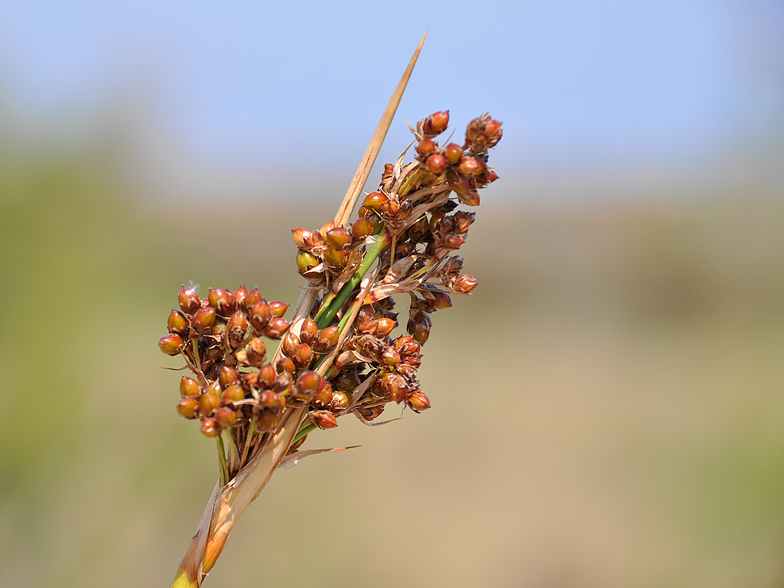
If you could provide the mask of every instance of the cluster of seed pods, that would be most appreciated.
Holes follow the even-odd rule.
[[[478,285],[474,277],[462,273],[463,260],[453,253],[464,244],[475,213],[456,210],[459,205],[478,206],[478,190],[498,178],[487,164],[487,151],[502,138],[501,123],[485,114],[469,123],[462,146],[451,142],[441,146],[434,140],[447,129],[449,114],[442,110],[419,122],[413,131],[417,140],[415,162],[386,164],[378,190],[366,196],[359,210],[359,218],[348,226],[325,225],[318,230],[296,229],[292,231],[297,249],[296,263],[299,273],[319,288],[324,295],[296,332],[289,329],[291,323],[283,318],[288,304],[264,301],[257,289],[211,290],[203,301],[192,289],[184,286],[179,295],[179,310],[173,310],[168,319],[169,334],[158,342],[163,353],[182,356],[194,375],[181,378],[178,411],[185,418],[201,420],[201,432],[210,437],[230,429],[239,440],[249,434],[274,432],[287,407],[308,407],[306,421],[322,429],[334,427],[338,416],[354,412],[362,421],[374,421],[391,401],[419,412],[430,407],[430,401],[421,389],[416,375],[421,362],[421,347],[429,338],[432,326],[431,313],[452,306],[450,294],[468,294]],[[408,296],[408,315],[404,334],[392,337],[398,323],[393,295]],[[374,263],[376,268],[371,286],[359,297],[359,283]],[[264,339],[280,341],[279,353],[268,363]],[[315,371],[328,353],[332,364],[321,368],[322,377]],[[353,311],[356,316],[352,326],[344,321]]]

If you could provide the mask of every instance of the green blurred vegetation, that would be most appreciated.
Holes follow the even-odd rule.
[[[784,203],[759,197],[751,188],[733,193],[663,198],[536,208],[495,203],[490,188],[465,248],[466,268],[481,280],[477,292],[436,315],[421,374],[434,409],[375,430],[344,421],[337,430],[310,436],[309,447],[363,444],[363,448],[311,459],[279,475],[245,515],[208,583],[213,586],[675,586],[781,586],[784,581],[784,240]],[[299,198],[267,196],[255,204],[235,203],[221,195],[197,205],[137,196],[118,161],[101,149],[74,152],[54,148],[22,154],[0,151],[0,302],[5,310],[0,347],[3,388],[0,428],[0,586],[168,586],[217,477],[213,444],[175,414],[178,375],[163,368],[178,367],[155,346],[182,282],[209,287],[258,286],[268,299],[295,300],[299,292],[289,228],[320,226],[340,199],[318,205]]]

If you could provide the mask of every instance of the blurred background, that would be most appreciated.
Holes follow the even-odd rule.
[[[505,136],[489,160],[502,178],[487,189],[463,256],[481,287],[436,316],[420,374],[434,409],[373,430],[347,417],[336,430],[310,435],[309,448],[362,444],[360,449],[314,457],[278,475],[245,514],[207,584],[213,586],[685,587],[784,587],[784,5],[775,0],[584,2],[319,3],[28,1],[0,9],[0,300],[5,313],[0,332],[0,586],[169,586],[217,476],[214,444],[176,414],[178,365],[156,348],[182,283],[211,287],[257,286],[268,299],[296,300],[299,292],[290,228],[316,228],[333,216],[394,86],[425,29],[430,33],[378,163],[393,161],[412,139],[405,123],[448,108],[456,138],[470,119],[486,111],[504,122]]]

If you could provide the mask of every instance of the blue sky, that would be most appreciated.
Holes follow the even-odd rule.
[[[680,164],[699,161],[731,148],[744,135],[767,127],[782,107],[784,15],[781,3],[770,0],[727,1],[667,0],[652,1],[422,2],[155,2],[39,1],[15,2],[0,13],[0,83],[6,103],[25,120],[41,125],[65,117],[86,121],[117,109],[136,113],[140,126],[190,161],[214,167],[272,166],[304,157],[328,167],[357,161],[390,94],[421,35],[429,28],[428,39],[388,140],[398,150],[409,138],[403,119],[413,122],[433,111],[449,108],[458,133],[469,119],[487,110],[505,123],[506,135],[495,166],[551,170]]]

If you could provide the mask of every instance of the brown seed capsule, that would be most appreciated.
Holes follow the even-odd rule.
[[[234,291],[233,297],[234,297],[235,308],[239,309],[243,308],[244,301],[246,296],[247,296],[248,292],[247,288],[243,285],[238,289]]]
[[[402,401],[409,390],[409,388],[404,378],[397,374],[392,373],[382,376],[379,380],[383,393],[396,403],[398,403]]]
[[[308,413],[308,420],[321,429],[328,429],[337,427],[336,417],[330,411],[312,411]]]
[[[420,158],[424,161],[430,155],[436,151],[437,147],[435,143],[431,138],[425,137],[416,145],[416,150]]]
[[[201,427],[201,431],[205,436],[210,437],[215,437],[219,436],[221,432],[221,428],[217,422],[214,418],[206,418],[202,423]]]
[[[455,213],[454,217],[454,223],[455,231],[459,234],[463,235],[469,230],[470,226],[475,220],[475,213],[468,213],[463,211]]]
[[[424,312],[417,312],[414,316],[409,319],[407,326],[407,330],[420,345],[423,345],[429,337],[432,324],[429,317]]]
[[[386,195],[380,192],[373,192],[368,195],[363,202],[363,206],[367,209],[376,212],[380,212],[384,203],[385,203],[390,199]]]
[[[317,335],[316,341],[314,346],[318,352],[324,352],[333,348],[337,343],[339,336],[339,330],[337,326],[331,326],[320,330]]]
[[[338,390],[333,390],[332,396],[332,400],[329,407],[331,411],[339,411],[344,410],[348,408],[350,404],[350,398],[346,392]]]
[[[418,413],[427,409],[430,408],[430,402],[428,398],[424,393],[420,391],[421,392],[415,392],[409,395],[405,399],[406,405],[413,410]]]
[[[404,378],[409,381],[414,382],[417,376],[417,370],[414,366],[407,364],[399,364],[396,369],[399,374]]]
[[[220,407],[221,403],[220,398],[214,394],[206,393],[200,396],[198,403],[200,412],[205,416],[211,416],[214,410]]]
[[[470,147],[473,152],[483,152],[496,145],[502,136],[501,122],[493,119],[487,113],[469,122],[466,132],[466,147]]]
[[[465,156],[462,160],[458,168],[461,173],[467,176],[477,176],[484,172],[486,168],[484,162],[477,158],[470,156]]]
[[[318,330],[316,323],[310,317],[306,317],[303,322],[301,326],[300,333],[300,339],[302,343],[310,344],[311,342],[315,340]]]
[[[293,360],[289,357],[282,357],[277,360],[275,367],[278,373],[279,374],[284,373],[293,374],[296,368]]]
[[[304,343],[301,343],[294,348],[291,353],[290,356],[296,366],[301,367],[305,367],[309,365],[313,356],[313,352],[310,346]]]
[[[255,288],[248,292],[245,297],[242,304],[242,309],[247,313],[258,302],[262,300],[262,298],[257,288]]]
[[[300,272],[304,273],[317,266],[319,263],[318,259],[310,253],[299,248],[296,258],[296,263],[297,267]]]
[[[429,234],[429,223],[426,216],[422,216],[419,220],[410,227],[408,232],[410,239],[416,242],[423,242]]]
[[[460,275],[453,281],[451,285],[453,290],[458,293],[463,294],[467,294],[471,292],[478,284],[475,278],[471,276],[467,275]]]
[[[269,309],[273,318],[278,318],[282,317],[285,313],[289,305],[283,302],[279,301],[273,301],[269,303]]]
[[[226,405],[238,401],[243,400],[245,397],[244,391],[240,385],[234,384],[226,388],[222,394],[220,400],[220,405]]]
[[[460,197],[467,196],[471,189],[468,179],[464,176],[455,172],[451,168],[447,175],[448,182],[451,189]]]
[[[400,355],[397,350],[390,346],[387,346],[384,350],[381,355],[381,362],[386,365],[392,367],[398,365],[401,361]]]
[[[275,380],[273,388],[274,391],[279,394],[284,394],[289,392],[292,385],[292,379],[288,372],[283,372],[278,374]]]
[[[281,318],[272,318],[264,331],[264,335],[272,339],[279,339],[285,334],[291,325],[291,322]]]
[[[186,376],[183,376],[180,382],[179,389],[180,393],[182,397],[198,397],[200,394],[200,388],[196,380]]]
[[[313,237],[311,231],[303,228],[299,228],[297,229],[293,229],[292,232],[293,237],[298,248],[303,249],[309,249],[313,244]]]
[[[451,307],[452,305],[450,297],[445,292],[439,291],[432,291],[433,301],[433,305],[435,309],[439,310]]]
[[[279,395],[271,390],[264,390],[259,395],[258,401],[261,408],[277,411],[281,411],[285,406],[285,400]]]
[[[382,414],[384,410],[384,406],[378,406],[374,407],[367,407],[358,409],[357,411],[366,421],[371,421],[377,418]]]
[[[454,165],[459,164],[461,160],[463,155],[463,151],[462,147],[454,143],[450,143],[445,147],[444,151],[444,155],[447,161],[450,165]]]
[[[324,255],[324,260],[326,264],[332,268],[338,269],[343,267],[347,260],[347,255],[345,251],[338,251],[330,247],[325,250]]]
[[[186,314],[190,315],[197,311],[201,307],[201,302],[198,296],[192,288],[183,285],[179,294],[178,299],[181,308]]]
[[[376,332],[376,336],[382,338],[387,337],[397,325],[396,321],[390,318],[380,318],[377,322],[378,326]]]
[[[183,344],[182,338],[176,334],[171,334],[161,338],[158,343],[160,350],[164,353],[171,356],[178,355]]]
[[[267,364],[259,367],[258,385],[262,388],[269,389],[273,387],[275,383],[277,374],[274,368],[271,364]]]
[[[218,380],[222,389],[227,389],[230,385],[235,384],[239,381],[238,375],[235,369],[229,366],[225,366],[220,367]]]
[[[440,111],[431,115],[423,121],[422,131],[425,136],[432,137],[440,134],[445,131],[448,125],[449,117],[449,111]]]
[[[167,323],[168,331],[171,333],[177,334],[184,337],[188,334],[188,321],[184,314],[176,310],[172,310],[168,318]]]
[[[234,302],[232,294],[226,290],[213,288],[209,290],[208,300],[210,305],[214,308],[219,315],[226,317],[230,316],[233,310]]]
[[[210,306],[206,306],[201,308],[193,315],[191,323],[192,327],[197,333],[201,334],[209,330],[214,325],[217,315],[215,309]]]
[[[447,234],[441,242],[441,246],[446,248],[455,250],[460,248],[465,242],[465,238],[462,236],[455,233]]]
[[[373,226],[371,222],[366,218],[359,218],[352,224],[351,231],[354,239],[358,241],[364,239],[373,232]]]
[[[248,323],[244,314],[240,311],[236,311],[231,317],[228,323],[229,344],[231,349],[237,349],[241,344],[248,328]]]
[[[284,354],[290,356],[291,352],[293,348],[300,344],[300,338],[291,331],[288,331],[282,340],[282,349]]]
[[[258,332],[263,331],[267,326],[271,320],[272,314],[268,304],[263,298],[260,301],[256,302],[248,314],[248,320],[253,327]]]
[[[208,332],[214,337],[215,337],[220,341],[222,341],[224,336],[228,329],[227,326],[227,322],[221,318],[217,317],[214,323]]]
[[[368,319],[363,321],[357,325],[357,332],[361,334],[365,334],[374,335],[378,328],[378,324],[376,320],[372,319]]]
[[[406,358],[410,356],[419,354],[421,349],[420,343],[419,345],[410,334],[405,336],[402,336],[395,340],[394,345],[399,352],[402,358]]]
[[[249,365],[255,367],[260,367],[264,362],[266,358],[266,347],[263,341],[258,337],[251,340],[251,341],[246,347],[246,357]]]
[[[446,169],[447,161],[443,155],[436,153],[430,155],[427,159],[425,163],[430,172],[436,175],[441,175]]]
[[[333,393],[331,385],[323,379],[322,382],[311,401],[311,405],[318,409],[322,409],[328,407],[332,401]]]
[[[316,371],[304,371],[297,379],[295,385],[296,395],[299,397],[305,397],[310,398],[315,394],[321,384],[322,380],[321,376]]]
[[[236,420],[237,416],[235,411],[227,407],[223,407],[218,409],[215,413],[214,419],[221,428],[226,429],[230,428],[234,424]]]
[[[271,432],[275,430],[278,424],[279,418],[276,412],[269,410],[262,410],[258,415],[256,424],[259,431],[264,432]]]
[[[197,410],[199,406],[198,400],[192,397],[186,397],[181,399],[181,400],[177,406],[177,412],[183,417],[187,419],[191,419],[195,418]]]
[[[353,239],[349,230],[343,227],[335,227],[327,232],[325,236],[326,242],[333,248],[339,251],[352,243]]]

